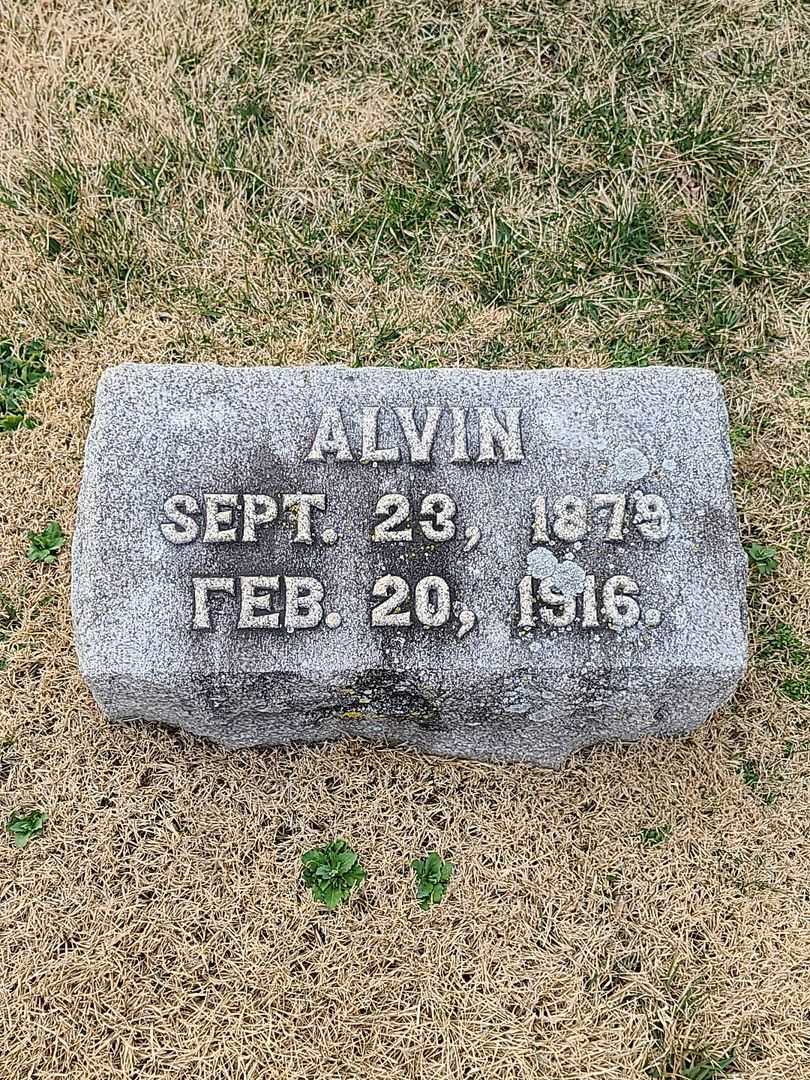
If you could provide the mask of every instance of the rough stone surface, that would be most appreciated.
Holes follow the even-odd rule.
[[[681,733],[695,727],[730,697],[746,664],[745,568],[731,492],[727,418],[719,382],[708,371],[659,367],[616,371],[501,372],[320,368],[279,369],[127,364],[108,371],[100,381],[86,455],[73,550],[73,609],[80,668],[98,702],[111,718],[169,723],[234,747],[357,736],[464,757],[558,765],[573,749],[602,741]]]

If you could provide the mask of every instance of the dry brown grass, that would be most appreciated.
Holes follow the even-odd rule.
[[[15,739],[0,768],[0,812],[38,805],[50,813],[45,833],[21,852],[0,843],[0,1075],[4,1080],[262,1078],[285,1080],[512,1080],[709,1080],[699,1062],[734,1057],[724,1075],[756,1080],[810,1078],[810,706],[783,689],[807,669],[774,639],[782,624],[806,643],[810,597],[808,448],[807,128],[810,79],[806,9],[788,4],[701,5],[672,11],[577,4],[533,10],[520,5],[176,2],[85,4],[52,1],[4,6],[0,57],[0,339],[45,341],[51,375],[30,403],[39,426],[0,435],[3,512],[0,589],[20,613],[2,639],[0,735]],[[230,753],[166,731],[111,727],[98,713],[77,676],[69,622],[67,553],[49,568],[26,560],[26,533],[55,516],[70,535],[94,386],[103,367],[123,360],[214,359],[224,363],[362,362],[537,365],[627,362],[627,357],[710,363],[726,381],[738,449],[737,491],[745,536],[778,549],[779,571],[751,588],[755,656],[735,703],[689,739],[578,754],[559,772],[425,759],[408,752],[354,746]],[[370,873],[359,893],[335,915],[317,909],[298,882],[300,852],[335,835],[348,838]],[[424,914],[413,899],[409,859],[435,847],[458,866],[446,902]],[[605,122],[576,112],[580,100],[621,103]],[[684,136],[675,86],[701,104]],[[76,199],[53,179],[55,168],[78,170]],[[144,161],[164,169],[144,187],[131,166]],[[644,844],[642,829],[669,825],[666,843]]]

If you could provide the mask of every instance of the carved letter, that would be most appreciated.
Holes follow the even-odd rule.
[[[324,597],[324,588],[319,580],[309,577],[286,577],[285,582],[286,596],[284,624],[286,628],[292,630],[317,627],[323,616],[322,601]]]
[[[380,411],[380,407],[369,407],[362,410],[362,450],[361,461],[365,463],[375,462],[398,461],[400,456],[399,447],[378,447],[378,416]]]
[[[164,537],[173,544],[185,544],[194,541],[199,533],[199,526],[189,515],[198,512],[199,507],[196,500],[190,495],[179,494],[168,497],[163,506],[164,514],[170,521],[159,524]]]
[[[279,628],[279,612],[270,611],[268,593],[278,592],[279,578],[275,576],[245,576],[240,579],[241,591],[241,601],[238,629],[272,629]],[[264,590],[257,595],[256,589]]]
[[[451,411],[453,423],[453,454],[451,459],[453,463],[466,463],[470,460],[468,451],[466,411],[464,408],[454,407]]]
[[[234,511],[238,505],[238,496],[234,494],[205,494],[206,524],[203,542],[227,542],[236,540],[237,530],[233,522],[234,516]],[[221,528],[222,525],[231,527]]]
[[[407,442],[412,463],[429,463],[439,421],[443,411],[441,407],[431,406],[426,408],[426,419],[421,432],[417,429],[414,416],[415,408],[395,408],[395,412],[398,418]]]
[[[212,629],[209,606],[208,605],[209,594],[213,592],[221,592],[233,596],[235,592],[235,584],[233,578],[218,577],[202,578],[192,578],[194,594],[193,613],[192,625],[194,629],[208,630]]]
[[[292,540],[296,543],[312,543],[312,527],[311,512],[313,508],[323,511],[326,504],[325,495],[319,494],[297,493],[283,496],[283,510],[294,509],[296,512],[296,534]]]
[[[261,494],[244,494],[244,510],[242,540],[246,542],[256,542],[256,526],[272,523],[276,518],[278,511],[276,500],[269,495]]]
[[[324,461],[324,454],[335,453],[337,461],[343,461],[354,460],[350,449],[341,413],[337,407],[331,406],[323,410],[316,435],[311,448],[307,456],[307,460],[314,461]]]
[[[511,462],[520,461],[524,459],[520,425],[520,408],[504,408],[503,412],[506,422],[505,428],[497,418],[492,407],[483,407],[478,409],[480,440],[478,462],[491,462],[496,460],[495,443],[501,448],[504,461]]]

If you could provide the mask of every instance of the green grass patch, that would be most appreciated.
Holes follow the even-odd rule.
[[[624,337],[620,337],[615,339],[608,344],[607,351],[612,367],[639,367],[648,366],[659,359],[658,346],[654,343],[646,343]]]
[[[730,1075],[737,1067],[733,1054],[729,1053],[716,1054],[710,1050],[691,1050],[670,1054],[662,1064],[650,1067],[646,1074],[653,1080],[719,1080]]]
[[[776,474],[775,478],[778,484],[791,494],[803,499],[810,497],[810,465],[805,464],[786,467]]]
[[[806,703],[810,702],[810,673],[798,677],[786,679],[782,682],[780,687],[783,694],[795,702]]]
[[[409,251],[425,240],[431,228],[451,217],[457,207],[453,198],[445,192],[428,185],[393,183],[382,191],[371,197],[369,203],[354,213],[346,224],[344,234],[349,243],[362,239],[373,249],[393,249]]]
[[[641,268],[653,253],[660,242],[660,216],[648,199],[643,198],[634,205],[614,211],[597,212],[578,223],[569,232],[567,243],[571,261],[569,272],[570,279],[581,277],[591,279],[607,274],[628,275]]]
[[[15,630],[19,629],[22,624],[22,616],[16,604],[7,594],[0,592],[0,642],[4,642]]]
[[[630,167],[635,156],[649,141],[649,135],[644,128],[632,123],[623,102],[612,97],[593,102],[583,102],[575,105],[571,120],[599,164],[600,171]]]
[[[83,180],[82,173],[78,165],[69,160],[55,163],[42,162],[33,166],[22,176],[17,184],[11,187],[4,185],[0,186],[0,202],[12,209],[22,212],[43,212],[58,220],[72,219],[78,209]]]
[[[666,842],[671,836],[672,828],[670,824],[660,824],[640,829],[640,836],[642,843],[646,846],[651,847],[660,845]]]
[[[150,158],[121,158],[109,161],[102,169],[103,186],[106,194],[112,198],[138,199],[147,205],[159,197],[169,177],[170,156],[168,150],[162,160]]]
[[[791,626],[783,622],[779,622],[761,632],[758,638],[760,654],[765,658],[778,656],[792,663],[801,664],[810,660],[810,647],[799,637]]]
[[[518,235],[512,226],[495,216],[491,217],[488,239],[478,252],[475,262],[475,278],[479,299],[483,304],[500,306],[510,303],[517,296],[530,255],[530,248]]]
[[[778,794],[766,781],[755,762],[751,759],[744,759],[739,762],[738,771],[744,784],[765,804],[769,805],[776,801]]]
[[[22,426],[33,427],[35,422],[25,415],[24,406],[42,380],[50,376],[46,363],[45,343],[38,341],[15,344],[8,340],[1,340],[0,345],[0,431],[10,431]]]
[[[702,177],[736,177],[746,161],[746,143],[732,104],[717,96],[710,97],[705,93],[678,90],[668,135],[670,144],[680,157]]]
[[[117,96],[110,90],[103,87],[82,84],[71,78],[66,81],[62,99],[67,108],[73,107],[77,112],[88,112],[99,120],[106,120],[119,114],[121,110],[121,103]]]

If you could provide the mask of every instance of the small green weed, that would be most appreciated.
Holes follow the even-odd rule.
[[[33,393],[40,381],[50,376],[45,361],[44,343],[40,341],[33,341],[15,346],[10,340],[2,340],[0,344],[0,431],[13,430],[21,426],[33,427],[35,423],[24,416],[23,404]]]
[[[782,757],[786,760],[791,760],[797,755],[805,755],[810,754],[810,740],[797,741],[791,739],[784,742],[781,747],[782,753]]]
[[[444,899],[453,870],[453,863],[443,860],[437,852],[431,852],[425,858],[413,860],[411,864],[416,880],[416,895],[423,910],[427,909],[433,904],[439,903]]]
[[[270,102],[262,93],[251,93],[242,98],[236,106],[234,115],[236,119],[240,123],[245,134],[259,134],[270,131],[278,124],[278,118]]]
[[[667,824],[653,826],[642,828],[640,834],[642,842],[647,846],[656,846],[661,844],[668,840],[671,834],[671,826]]]
[[[374,322],[374,330],[356,337],[351,366],[362,367],[368,364],[385,365],[390,362],[392,350],[403,335],[403,328],[375,317]]]
[[[6,830],[13,837],[15,845],[18,849],[24,848],[30,840],[40,836],[43,832],[45,823],[47,819],[47,813],[37,809],[24,813],[20,810],[12,812],[6,823]]]
[[[344,840],[338,839],[323,847],[313,849],[302,854],[301,859],[303,866],[303,882],[311,892],[314,899],[324,904],[331,911],[347,900],[352,890],[366,878],[366,872],[360,863],[357,855]]]
[[[757,543],[751,543],[745,547],[752,570],[760,577],[770,577],[775,573],[778,567],[778,554],[775,548]]]
[[[30,560],[47,564],[55,562],[58,554],[65,542],[66,538],[58,521],[52,521],[39,533],[29,531],[27,535],[30,544],[27,555]]]

